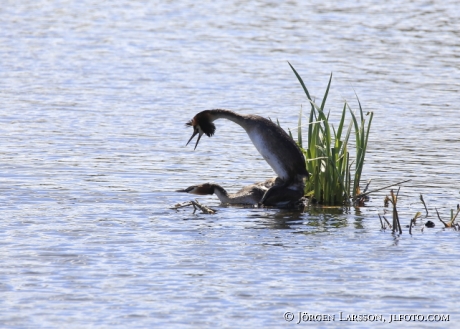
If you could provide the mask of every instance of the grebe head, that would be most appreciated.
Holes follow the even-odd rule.
[[[194,149],[196,149],[202,135],[205,134],[210,138],[214,133],[216,128],[211,119],[211,116],[208,111],[204,111],[197,114],[193,119],[186,123],[186,126],[191,126],[194,130],[192,135],[186,145],[187,146],[194,137],[198,134],[198,138]]]
[[[199,195],[212,195],[214,192],[214,188],[213,184],[207,183],[204,184],[191,186],[185,189],[181,190],[177,190],[176,192],[182,192]]]

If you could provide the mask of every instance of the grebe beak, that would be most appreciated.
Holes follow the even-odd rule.
[[[187,146],[194,137],[198,134],[199,134],[198,137],[194,150],[195,150],[200,140],[202,135],[203,135],[203,132],[198,128],[194,128],[194,131],[191,137],[187,143],[186,146]]]
[[[176,192],[180,192],[189,193],[195,189],[195,186],[191,186],[185,189],[176,190]]]

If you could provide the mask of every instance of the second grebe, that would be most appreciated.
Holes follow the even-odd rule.
[[[245,187],[234,193],[229,193],[221,186],[217,184],[209,183],[191,186],[182,190],[177,190],[177,192],[184,192],[199,195],[210,195],[215,194],[223,204],[231,204],[258,205],[262,199],[264,195],[275,183],[276,178],[272,178],[260,183],[256,183]]]
[[[279,177],[278,182],[268,189],[260,201],[260,204],[267,206],[276,206],[289,202],[299,200],[304,194],[305,179],[310,175],[306,169],[305,160],[301,151],[292,138],[281,128],[268,119],[255,115],[241,115],[228,110],[218,109],[213,110],[206,110],[199,113],[185,125],[193,127],[194,131],[187,144],[198,134],[195,150],[202,135],[205,134],[210,138],[214,133],[216,128],[213,122],[218,119],[226,119],[234,122],[241,126],[247,133],[256,148],[263,157]]]

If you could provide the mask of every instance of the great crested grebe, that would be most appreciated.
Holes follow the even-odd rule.
[[[221,186],[217,184],[209,183],[191,186],[185,189],[175,191],[178,192],[184,192],[199,195],[210,195],[215,194],[223,204],[235,204],[258,205],[262,199],[264,195],[275,183],[276,178],[272,178],[265,181],[266,182],[257,183],[244,187],[235,193],[229,193]]]
[[[247,133],[252,142],[258,151],[277,174],[279,179],[264,194],[259,204],[266,206],[278,206],[297,201],[304,196],[305,179],[310,175],[306,169],[305,160],[301,151],[292,138],[280,127],[268,119],[255,115],[241,115],[231,111],[222,109],[215,109],[202,111],[186,124],[194,129],[193,133],[186,145],[198,134],[195,150],[202,135],[205,134],[210,138],[214,133],[216,128],[213,122],[218,119],[226,119],[234,122],[242,127]]]

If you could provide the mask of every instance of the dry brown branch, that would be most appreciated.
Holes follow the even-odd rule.
[[[451,227],[454,227],[454,224],[455,220],[457,217],[460,211],[460,208],[458,204],[457,207],[457,211],[456,215],[452,217],[450,224]]]
[[[442,220],[436,207],[435,208],[436,212],[439,220],[443,223],[445,227],[450,227],[448,223],[447,223]]]
[[[387,196],[385,196],[384,203],[384,207],[388,207],[389,206],[390,198]]]
[[[423,196],[424,195],[420,194],[420,199],[424,206],[426,211],[426,216],[424,217],[428,217],[428,213],[429,215],[427,207],[423,198]]]
[[[204,214],[215,214],[216,212],[216,210],[214,210],[204,205],[201,205],[196,199],[195,201],[191,201],[192,205],[193,203],[194,209],[195,209],[193,213],[197,210],[197,208],[201,210]]]
[[[199,209],[200,210],[205,214],[215,214],[216,212],[217,211],[206,206],[201,204],[196,200],[193,200],[179,204],[177,204],[173,207],[169,209],[174,209],[176,210],[183,207],[193,206],[194,209],[193,214]]]
[[[385,216],[382,216],[387,224],[388,224],[389,228],[392,229],[392,226],[386,218]]]
[[[396,185],[398,185],[410,181],[410,179],[408,180],[402,181],[397,183],[386,186],[378,189],[363,193],[361,193],[353,198],[353,202],[354,201],[370,194],[375,192],[380,191],[387,188],[392,187]],[[367,185],[366,188],[367,190]]]
[[[397,200],[400,188],[399,186],[397,193],[395,195],[392,189],[390,192],[391,196],[391,200],[390,200],[393,205],[393,232],[394,234],[397,229],[400,235],[401,233],[402,235],[402,231],[399,219],[399,217],[396,206],[397,204]]]
[[[366,193],[371,182],[371,179],[369,180],[368,181],[365,188],[364,187],[364,191],[361,193],[364,194]]]
[[[191,206],[191,202],[189,200],[188,202],[180,203],[177,204],[170,208],[170,209],[174,209],[176,210],[183,207]]]
[[[409,227],[409,234],[413,234],[411,232],[412,226],[415,226],[416,220],[418,218],[422,215],[421,214],[420,212],[417,212],[414,217],[414,218],[411,219]]]
[[[459,207],[457,205],[457,211],[454,217],[453,212],[453,210],[451,210],[451,220],[448,222],[443,221],[440,216],[438,211],[435,207],[437,215],[439,220],[443,223],[445,228],[452,228],[456,229],[456,225],[454,224],[455,220],[457,217],[460,211]]]
[[[381,226],[381,227],[384,231],[386,228],[386,227],[383,221],[382,220],[381,216],[380,215],[379,213],[378,215],[380,220]]]

